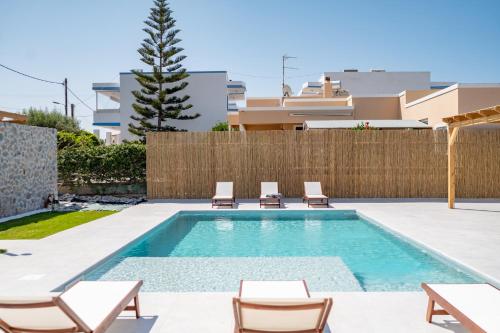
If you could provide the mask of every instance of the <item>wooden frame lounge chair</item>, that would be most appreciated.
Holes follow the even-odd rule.
[[[228,207],[233,207],[235,202],[235,198],[233,194],[233,182],[217,182],[216,187],[216,192],[212,199],[212,208],[215,207],[225,206]]]
[[[136,318],[140,317],[138,293],[143,281],[80,281],[66,291],[57,296],[33,297],[0,297],[0,328],[8,333],[68,333],[72,332],[99,333],[105,332],[120,313],[126,310],[135,311]]]
[[[308,289],[305,281],[241,281],[239,297],[233,298],[233,308],[235,320],[235,333],[267,333],[271,332],[318,333],[324,332],[328,317],[333,303],[331,298],[310,298]]]
[[[261,182],[261,194],[259,200],[260,209],[264,206],[276,206],[281,209],[281,195],[278,191],[278,182]]]
[[[321,184],[320,182],[304,182],[304,193],[303,202],[307,202],[308,208],[312,205],[325,205],[327,208],[329,205],[329,198],[322,193]]]
[[[500,290],[493,286],[488,284],[430,284],[422,283],[422,287],[429,297],[426,319],[429,323],[432,322],[433,315],[451,315],[465,327],[473,333],[500,332]],[[434,309],[436,303],[443,309]]]

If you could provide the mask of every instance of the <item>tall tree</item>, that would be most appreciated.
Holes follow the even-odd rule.
[[[176,46],[181,40],[175,36],[181,31],[175,28],[176,21],[172,16],[172,12],[166,0],[155,0],[148,19],[143,22],[147,25],[143,30],[149,36],[142,41],[138,52],[141,56],[141,61],[151,67],[151,73],[146,73],[139,70],[133,70],[137,81],[143,87],[138,91],[132,91],[136,101],[132,106],[137,115],[130,116],[139,124],[130,123],[128,131],[140,137],[143,142],[147,131],[182,131],[171,124],[166,120],[183,120],[194,119],[200,116],[199,114],[189,115],[184,114],[183,111],[190,109],[193,105],[184,103],[189,99],[188,95],[181,96],[180,92],[189,84],[185,80],[189,75],[182,66],[182,61],[187,57],[180,54],[184,49]]]

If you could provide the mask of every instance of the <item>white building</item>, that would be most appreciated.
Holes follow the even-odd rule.
[[[346,69],[341,72],[325,72],[321,77],[318,82],[307,82],[303,85],[299,95],[308,95],[321,94],[323,82],[325,77],[329,77],[334,87],[337,87],[348,91],[354,97],[363,96],[386,95],[395,95],[407,90],[418,90],[441,89],[451,86],[455,82],[431,82],[431,73],[427,71],[399,71],[393,72],[377,69],[365,72],[358,71],[357,69]]]
[[[235,101],[244,100],[246,88],[244,82],[238,81],[228,81],[227,71],[192,71],[186,80],[189,84],[179,95],[189,95],[190,97],[186,104],[193,104],[192,108],[183,113],[187,115],[193,115],[198,113],[202,116],[192,120],[176,121],[170,121],[170,124],[180,129],[191,131],[209,131],[218,122],[226,122],[227,112],[236,108]],[[131,105],[136,102],[132,92],[141,88],[132,72],[122,72],[120,76],[120,83],[93,83],[93,89],[96,93],[96,110],[93,116],[93,125],[105,130],[107,143],[118,143],[124,140],[133,140],[137,138],[128,131],[128,125],[133,121],[130,117],[136,114]],[[119,108],[111,109],[104,109],[99,107],[99,96],[105,96],[115,102],[119,103]]]

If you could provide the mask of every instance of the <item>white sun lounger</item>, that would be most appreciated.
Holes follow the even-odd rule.
[[[309,208],[311,204],[316,205],[324,205],[329,206],[329,198],[322,193],[321,184],[320,182],[304,182],[304,187],[305,193],[303,198],[303,202],[307,202]]]
[[[281,206],[281,196],[279,192],[278,191],[278,183],[276,182],[261,182],[261,194],[259,200],[260,207],[265,206],[277,206],[279,209]]]
[[[489,284],[427,284],[423,283],[422,287],[428,295],[429,299],[426,318],[427,322],[432,322],[433,315],[450,315],[459,321],[469,330],[474,333],[478,332],[483,333],[500,332],[500,290]],[[435,310],[434,308],[436,302],[442,309]]]
[[[324,331],[332,305],[332,298],[318,299],[310,298],[308,289],[305,281],[241,281],[239,297],[233,299],[233,307],[235,319],[235,332],[240,333],[294,332],[307,333],[320,333]]]
[[[235,204],[235,199],[233,193],[233,182],[217,182],[216,187],[216,192],[212,199],[212,208],[218,206],[228,206],[233,207],[234,202]]]
[[[138,293],[143,281],[81,281],[76,284],[58,296],[32,297],[0,297],[0,328],[9,333],[19,333],[23,332],[38,333],[59,333],[74,332],[97,333],[105,332],[120,313],[125,310],[135,311],[136,318],[140,317],[138,298]]]

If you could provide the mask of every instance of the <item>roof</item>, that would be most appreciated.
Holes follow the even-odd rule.
[[[437,91],[410,102],[405,105],[406,108],[408,108],[439,96],[450,92],[460,88],[460,89],[485,88],[500,88],[500,83],[457,83]]]
[[[306,129],[348,129],[353,128],[362,123],[368,122],[370,127],[377,128],[391,128],[395,129],[406,128],[422,128],[420,129],[432,128],[426,124],[416,120],[308,120],[304,122]]]
[[[206,71],[186,71],[186,73],[191,74],[227,74],[227,71],[223,70],[208,70]],[[128,72],[120,72],[120,74],[134,74],[130,71],[126,71]],[[148,71],[143,71],[144,74],[151,74],[154,72]],[[164,74],[168,74],[168,72],[164,72]],[[177,72],[172,72],[175,73]]]
[[[27,116],[21,114],[8,112],[0,110],[0,122],[10,122],[14,123],[25,124],[27,121]]]

